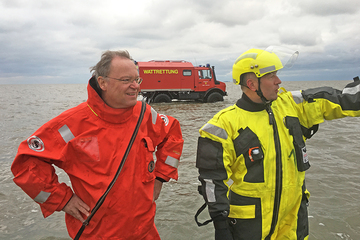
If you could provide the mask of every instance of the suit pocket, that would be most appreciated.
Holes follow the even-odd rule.
[[[245,162],[247,172],[244,177],[244,181],[251,183],[260,183],[264,182],[264,165],[263,167],[264,153],[262,147],[259,140],[257,136],[251,129],[247,127],[247,128],[239,130],[239,135],[233,142],[237,158],[238,156],[243,155]]]
[[[298,118],[294,117],[286,116],[285,118],[285,122],[286,126],[289,130],[290,135],[294,136],[293,137],[293,143],[296,155],[296,159],[298,171],[303,172],[301,171],[305,171],[310,168],[310,164],[308,158],[305,142],[303,138],[303,134],[300,123]]]
[[[262,239],[262,220],[261,199],[259,198],[248,197],[239,195],[230,190],[229,195],[230,206],[229,223],[230,229],[234,236],[239,236],[239,239],[249,239],[258,240]]]
[[[141,140],[140,149],[140,153],[142,157],[141,159],[142,163],[141,162],[143,177],[142,175],[142,180],[144,183],[153,181],[155,178],[155,171],[154,150],[154,145],[150,137],[145,137]]]

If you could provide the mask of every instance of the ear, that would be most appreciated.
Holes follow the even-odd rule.
[[[246,80],[247,87],[252,91],[256,92],[258,88],[258,81],[253,80],[255,79],[249,78]]]
[[[97,80],[100,88],[101,90],[106,91],[108,83],[105,79],[104,77],[100,76],[99,76]]]

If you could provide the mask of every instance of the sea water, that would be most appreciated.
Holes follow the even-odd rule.
[[[62,112],[87,100],[86,84],[55,84],[41,85],[0,85],[0,137],[1,141],[0,154],[0,239],[33,239],[50,240],[70,239],[66,230],[63,212],[57,212],[44,220],[39,206],[18,187],[12,181],[13,177],[10,168],[20,142],[26,139],[38,128],[49,120]],[[309,209],[310,235],[309,239],[319,239],[326,240],[337,239],[356,240],[360,239],[360,152],[359,148],[360,140],[360,118],[344,118],[322,123],[317,133],[307,142],[307,146],[311,167],[307,172],[306,185],[311,194]],[[198,174],[195,164],[198,130],[215,114],[220,110],[234,104],[241,95],[240,87],[227,82],[227,89],[228,95],[223,102],[213,103],[183,102],[175,102],[164,104],[151,104],[157,112],[173,116],[180,121],[184,140],[184,148],[179,167],[179,180],[165,183],[157,203],[157,211],[155,221],[162,240],[179,240],[186,239],[203,240],[214,239],[214,232],[212,224],[199,228],[194,221],[194,215],[199,207],[205,202],[197,192],[198,182]],[[341,89],[350,81],[338,81],[286,82],[281,85],[288,90],[296,90],[322,86],[330,86]],[[69,184],[69,180],[62,170],[57,169],[59,180]],[[207,220],[209,216],[206,210],[200,216],[201,221]]]

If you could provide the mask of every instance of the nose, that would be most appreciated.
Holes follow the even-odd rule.
[[[279,85],[279,84],[283,83],[282,82],[278,76],[276,76],[276,80],[275,83]]]
[[[140,86],[140,84],[135,81],[133,81],[130,83],[130,87],[134,89],[138,89]]]

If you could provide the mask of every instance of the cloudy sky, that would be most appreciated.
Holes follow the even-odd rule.
[[[209,63],[215,66],[218,80],[232,81],[231,72],[232,64],[241,53],[251,48],[264,49],[271,45],[287,47],[299,51],[300,55],[294,67],[281,73],[281,80],[350,80],[360,74],[360,0],[228,0],[101,0],[0,0],[0,84],[37,83],[86,83],[90,76],[89,68],[97,63],[103,50],[127,49],[136,61],[163,60],[187,60],[197,65]]]

